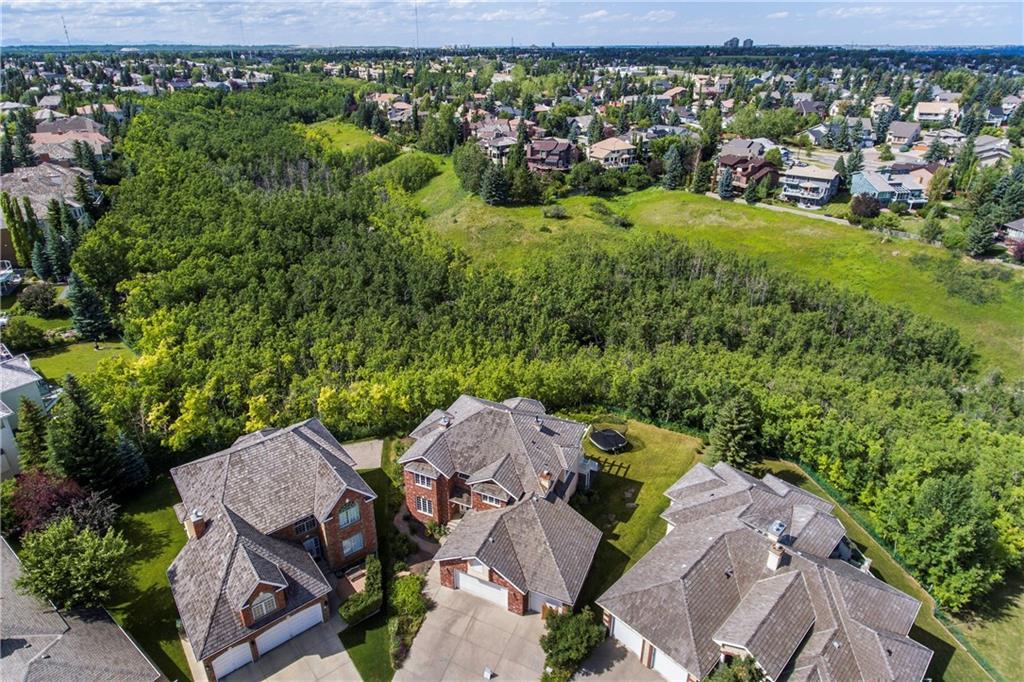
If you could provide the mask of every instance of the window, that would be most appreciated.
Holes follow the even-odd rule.
[[[316,528],[317,522],[313,517],[309,517],[295,524],[294,528],[294,532],[301,535],[310,531]]]
[[[360,519],[360,509],[358,503],[354,502],[350,502],[341,508],[338,515],[340,527],[344,528],[358,522]]]
[[[364,549],[364,540],[362,532],[348,538],[343,539],[342,544],[343,553],[347,556]]]
[[[254,621],[258,620],[278,609],[274,593],[263,593],[252,604],[251,609]]]
[[[456,475],[462,480],[468,480],[470,476],[468,473],[464,473],[460,472]]]
[[[492,506],[501,506],[505,502],[498,498],[484,493],[479,493],[481,501]]]
[[[417,511],[433,516],[433,504],[432,500],[418,496],[416,498],[416,507]]]
[[[432,487],[432,479],[424,475],[418,473],[414,473],[414,482],[417,486],[429,489]]]

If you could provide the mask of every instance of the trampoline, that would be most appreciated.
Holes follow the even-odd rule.
[[[592,431],[589,436],[590,441],[601,451],[614,453],[624,449],[628,446],[628,441],[624,435],[613,429],[608,428]]]

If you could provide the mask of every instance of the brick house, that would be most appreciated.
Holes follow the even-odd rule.
[[[750,157],[734,155],[721,155],[718,160],[718,172],[716,176],[716,183],[727,168],[732,170],[732,184],[733,188],[742,192],[751,184],[756,184],[767,180],[769,188],[774,187],[779,177],[778,169],[762,157]]]
[[[447,410],[435,410],[410,434],[416,441],[399,461],[404,467],[405,499],[410,514],[423,523],[450,524],[451,532],[435,559],[440,563],[443,585],[455,589],[464,589],[518,613],[573,606],[600,539],[600,531],[565,503],[580,485],[588,486],[593,464],[584,458],[581,444],[586,425],[548,415],[543,405],[535,400],[517,397],[498,404],[463,394]],[[537,556],[538,543],[549,550]]]
[[[535,139],[526,145],[525,150],[526,161],[528,169],[535,172],[562,171],[568,171],[576,156],[576,149],[567,139],[549,138]]]
[[[319,421],[313,419],[280,429],[266,429],[240,437],[230,448],[170,470],[183,502],[174,507],[189,539],[168,570],[168,577],[188,643],[210,680],[222,677],[330,617],[327,604],[333,587],[322,571],[336,572],[360,562],[377,549],[373,507],[374,492],[354,469],[354,461]]]

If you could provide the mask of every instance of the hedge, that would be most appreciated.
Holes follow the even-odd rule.
[[[371,616],[379,611],[383,602],[383,596],[381,566],[378,556],[370,555],[365,561],[366,579],[365,588],[363,592],[352,595],[339,606],[338,613],[343,620],[351,626]]]

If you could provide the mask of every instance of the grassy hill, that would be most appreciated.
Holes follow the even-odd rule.
[[[562,220],[545,218],[542,207],[494,208],[460,189],[449,162],[445,161],[442,173],[415,195],[433,228],[477,259],[499,261],[512,267],[569,239],[590,238],[609,246],[626,241],[636,233],[664,232],[688,241],[705,241],[721,248],[736,250],[802,276],[826,280],[840,287],[867,294],[883,302],[901,306],[956,328],[976,348],[982,368],[998,367],[1010,378],[1024,377],[1024,275],[1006,269],[957,259],[941,248],[903,240],[890,240],[877,233],[734,202],[729,203],[702,196],[653,188],[606,200],[574,195],[561,202],[569,216]],[[631,230],[610,226],[594,208],[596,201],[635,223]]]

